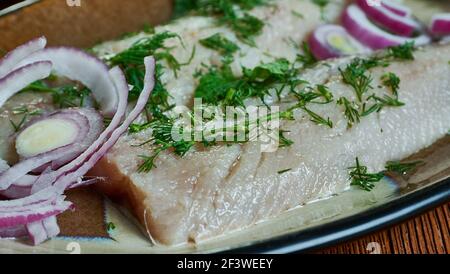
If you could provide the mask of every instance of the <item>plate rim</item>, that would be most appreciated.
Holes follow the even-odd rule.
[[[273,254],[304,253],[311,252],[318,249],[328,247],[366,235],[402,222],[410,218],[418,215],[430,209],[450,201],[450,178],[443,180],[378,206],[333,222],[319,225],[313,227],[260,241],[243,247],[234,248],[218,253],[227,254]]]

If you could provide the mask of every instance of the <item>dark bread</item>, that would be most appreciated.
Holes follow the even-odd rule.
[[[8,51],[29,40],[39,36],[46,35],[50,45],[60,45],[80,47],[89,47],[99,42],[114,39],[127,32],[140,30],[145,24],[154,25],[162,23],[170,19],[173,6],[173,0],[135,0],[131,1],[113,0],[81,0],[81,7],[70,7],[65,0],[43,0],[37,3],[14,12],[0,17],[0,32],[2,37],[0,41],[0,49]]]

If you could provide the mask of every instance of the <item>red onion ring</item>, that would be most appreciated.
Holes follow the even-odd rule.
[[[0,190],[6,190],[19,179],[34,170],[42,167],[49,163],[54,166],[63,164],[79,155],[97,139],[100,133],[100,129],[102,128],[102,118],[94,110],[80,110],[70,109],[56,112],[50,115],[36,119],[29,124],[29,127],[37,123],[45,120],[58,118],[63,119],[70,123],[74,123],[79,129],[79,133],[74,142],[68,145],[25,159],[7,170],[0,175],[0,186],[4,186]]]
[[[387,9],[393,12],[398,15],[406,17],[410,17],[412,14],[412,13],[411,9],[405,6],[398,3],[394,2],[390,0],[389,1],[385,0],[382,0],[381,3],[382,6]]]
[[[144,59],[146,70],[143,89],[135,107],[125,119],[129,88],[124,75],[120,68],[116,67],[108,71],[101,61],[77,50],[66,48],[54,48],[36,52],[25,59],[17,67],[17,71],[22,71],[29,68],[46,63],[47,67],[53,68],[60,74],[74,80],[79,81],[92,90],[95,98],[99,100],[104,114],[115,113],[108,127],[100,135],[100,130],[91,136],[99,136],[88,142],[88,147],[72,161],[68,155],[63,156],[54,152],[65,147],[57,148],[53,151],[28,158],[13,167],[9,167],[4,161],[0,159],[0,187],[11,192],[16,191],[15,195],[21,195],[17,192],[23,191],[22,195],[32,194],[23,198],[7,201],[0,201],[0,233],[0,238],[7,234],[22,235],[25,227],[34,244],[38,244],[47,239],[57,235],[59,231],[55,216],[73,207],[71,203],[64,201],[63,192],[69,188],[91,183],[95,180],[81,181],[82,177],[111,149],[118,140],[128,129],[130,124],[138,117],[145,107],[155,85],[155,61],[153,57],[148,57]],[[55,164],[64,165],[53,171],[48,165],[45,172],[39,175],[29,175],[28,172],[42,163],[52,163],[53,168]],[[99,120],[88,115],[89,110],[76,110],[82,115],[76,119],[73,114],[67,119],[76,122],[80,122],[83,115],[88,118],[90,125]],[[53,115],[63,117],[66,113],[74,110],[66,110]],[[9,75],[0,80],[0,86],[5,79],[10,79],[14,76]],[[110,95],[114,98],[106,98]],[[96,129],[101,128],[94,125]],[[48,155],[55,153],[52,157]]]
[[[155,61],[153,57],[148,57],[144,59],[146,71],[144,82],[144,87],[138,99],[136,106],[130,113],[120,127],[113,131],[110,137],[97,152],[92,155],[90,159],[74,172],[67,174],[56,181],[54,185],[59,191],[63,191],[68,188],[82,176],[95,166],[95,165],[114,145],[123,134],[127,132],[130,125],[140,114],[144,109],[152,91],[155,85],[154,73],[155,71]]]
[[[431,34],[435,36],[440,37],[448,35],[450,35],[450,13],[445,13],[447,14],[437,14],[432,17],[432,21],[430,29]]]
[[[44,36],[36,39],[32,40],[25,44],[18,47],[4,56],[0,61],[0,79],[4,77],[12,71],[17,64],[32,54],[40,50],[44,49],[47,42]]]
[[[0,79],[0,107],[9,99],[35,81],[47,78],[50,75],[52,67],[52,63],[47,61],[42,61],[38,62],[33,62],[17,69],[9,73],[4,77]]]
[[[417,33],[420,33],[423,27],[415,20],[410,17],[401,16],[393,12],[389,9],[382,5],[378,6],[373,5],[369,5],[370,0],[357,0],[356,3],[365,13],[367,17],[381,26],[385,29],[400,36],[411,37]]]
[[[111,117],[117,112],[118,98],[116,91],[108,73],[108,67],[101,60],[82,51],[74,48],[62,47],[56,48],[48,48],[37,52],[31,55],[17,66],[21,66],[39,61],[50,61],[53,65],[53,70],[58,74],[66,77],[72,80],[81,82],[82,84],[90,89],[95,99],[99,103],[103,116]]]
[[[415,46],[419,46],[427,44],[431,42],[431,38],[424,34],[415,38],[409,38],[397,36],[389,33],[377,27],[371,22],[360,8],[355,5],[350,5],[344,12],[342,20],[344,26],[350,34],[363,44],[375,50],[401,45],[407,42],[415,42]]]
[[[365,53],[371,52],[370,50],[362,45],[351,36],[343,27],[336,25],[322,25],[313,32],[309,39],[310,48],[315,57],[320,60],[323,60],[331,58],[335,58],[352,54]],[[353,52],[345,52],[341,49],[331,44],[330,40],[329,42],[330,35],[336,35],[341,37],[348,45],[349,49],[353,49]]]
[[[0,239],[5,238],[21,238],[27,236],[28,234],[27,230],[24,225],[17,225],[19,226],[4,228],[0,228]]]

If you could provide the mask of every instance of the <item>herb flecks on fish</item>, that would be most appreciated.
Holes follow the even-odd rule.
[[[165,31],[156,33],[149,37],[143,38],[134,43],[130,48],[108,59],[108,63],[112,66],[120,66],[124,71],[128,82],[132,87],[129,98],[134,101],[138,96],[143,87],[145,73],[144,58],[151,55],[156,58],[158,62],[156,66],[156,85],[148,102],[146,111],[150,113],[154,118],[163,117],[165,112],[171,109],[173,106],[169,104],[170,95],[160,79],[164,73],[164,66],[159,62],[164,60],[170,69],[172,69],[176,76],[181,67],[189,64],[190,60],[184,63],[179,62],[171,53],[171,48],[165,45],[167,40],[172,39],[176,39],[180,40],[180,44],[184,46],[179,36],[175,33]],[[195,47],[192,51],[191,60],[195,53]]]
[[[392,172],[396,173],[400,175],[405,175],[416,169],[418,166],[424,163],[423,161],[405,162],[395,161],[391,161],[387,163],[385,168],[387,172]]]
[[[377,173],[369,173],[367,167],[360,164],[359,158],[356,158],[356,165],[353,167],[349,168],[350,172],[349,173],[351,181],[351,185],[359,187],[364,190],[369,191],[370,191],[375,187],[375,183],[379,182],[380,181],[384,178],[384,174],[383,172]]]
[[[228,39],[221,34],[217,33],[207,38],[200,40],[200,44],[201,44],[206,47],[217,51],[221,54],[227,57],[230,57],[236,52],[240,49],[238,45]]]
[[[383,85],[390,89],[392,96],[386,94],[381,97],[374,94],[367,96],[365,95],[374,88],[372,86],[373,78],[369,70],[376,67],[388,67],[390,61],[407,61],[414,60],[414,43],[406,43],[399,46],[389,48],[382,53],[367,59],[356,58],[348,65],[344,69],[340,68],[339,70],[343,79],[343,82],[351,86],[355,92],[358,101],[353,102],[346,98],[340,98],[337,103],[344,107],[344,114],[348,120],[348,127],[351,128],[355,123],[359,123],[361,118],[371,114],[380,112],[384,107],[400,107],[406,105],[400,101],[398,92],[400,87],[401,80],[398,76],[391,72],[384,74],[380,79]]]
[[[28,86],[23,90],[24,92],[28,91],[43,92],[50,93],[52,97],[53,104],[60,108],[78,107],[82,107],[85,105],[86,99],[90,96],[91,92],[90,90],[84,87],[74,84],[68,84],[57,87],[52,87],[47,84],[43,81],[36,81]],[[52,76],[48,79],[51,80]]]
[[[9,121],[15,132],[19,132],[22,128],[26,122],[31,116],[35,116],[43,114],[41,109],[37,109],[31,110],[27,107],[26,106],[22,106],[13,109],[12,112],[13,115],[22,115],[22,116],[21,120],[17,123],[15,123],[11,118]]]
[[[201,14],[215,17],[219,23],[227,26],[234,31],[240,40],[248,44],[255,46],[254,39],[256,35],[260,34],[264,26],[264,22],[258,18],[249,14],[248,11],[258,6],[267,4],[269,0],[203,0],[201,1],[191,1],[190,8],[194,11]]]

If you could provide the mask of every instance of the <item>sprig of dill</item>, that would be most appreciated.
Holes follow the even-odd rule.
[[[257,6],[267,4],[269,0],[199,0],[195,1],[191,0],[186,3],[182,3],[184,7],[190,10],[198,13],[202,15],[206,15],[216,17],[219,24],[225,25],[232,29],[240,40],[250,45],[254,45],[254,41],[253,38],[261,32],[264,26],[264,22],[258,18],[249,14],[248,11]]]
[[[43,111],[39,109],[31,110],[27,108],[29,107],[23,106],[12,109],[12,114],[15,115],[23,115],[19,123],[15,123],[11,118],[9,121],[15,132],[16,132],[20,131],[30,117],[33,116],[41,115]]]
[[[111,66],[120,66],[124,71],[128,82],[132,87],[129,98],[136,101],[144,85],[145,69],[144,62],[144,58],[151,55],[155,57],[157,61],[166,61],[169,68],[173,70],[175,77],[182,66],[188,65],[194,56],[195,52],[195,47],[192,51],[191,58],[184,63],[179,62],[171,53],[172,48],[166,46],[166,41],[170,39],[178,39],[184,48],[182,41],[178,34],[167,31],[155,33],[149,37],[143,38],[133,44],[131,47],[107,60]],[[171,96],[161,81],[161,77],[165,72],[165,68],[162,64],[157,62],[155,75],[156,80],[155,87],[145,110],[155,118],[165,117],[164,113],[174,107],[168,102]]]
[[[61,108],[77,107],[81,107],[85,105],[86,98],[90,96],[91,92],[88,88],[84,87],[74,84],[69,84],[57,87],[52,87],[43,81],[39,80],[31,84],[25,88],[22,92],[30,91],[51,93],[52,97],[53,104]]]
[[[423,161],[405,162],[395,161],[391,161],[387,163],[385,168],[387,172],[393,172],[401,175],[405,175],[417,168],[419,165],[423,164]]]
[[[207,38],[200,40],[200,44],[201,44],[206,47],[217,51],[221,54],[227,57],[229,57],[234,53],[240,49],[239,46],[234,43],[219,33],[217,33]]]
[[[357,157],[355,166],[349,168],[350,172],[349,173],[351,181],[351,185],[359,187],[366,191],[370,191],[374,188],[376,183],[382,180],[385,176],[387,172],[397,173],[401,175],[405,175],[410,172],[417,168],[418,164],[419,165],[424,163],[421,161],[408,162],[392,161],[387,162],[384,171],[377,173],[369,173],[367,167],[360,164],[359,158]]]
[[[353,167],[349,168],[350,172],[349,173],[351,181],[351,185],[353,186],[357,186],[363,189],[363,190],[370,191],[375,187],[375,183],[379,182],[380,181],[384,178],[384,174],[383,172],[377,173],[369,173],[367,167],[360,164],[359,158],[356,158],[356,165]]]

